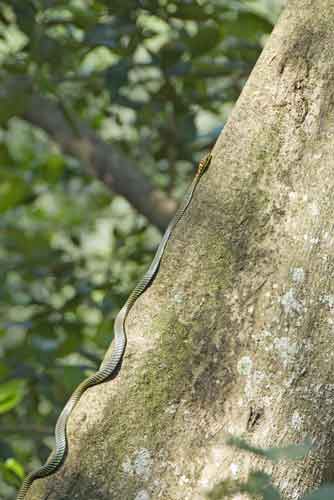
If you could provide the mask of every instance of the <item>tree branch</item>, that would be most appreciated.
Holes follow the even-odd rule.
[[[153,187],[148,180],[129,159],[124,156],[118,148],[103,141],[88,125],[74,117],[72,125],[66,118],[60,107],[49,99],[40,96],[34,95],[29,106],[23,114],[23,118],[48,132],[65,152],[79,158],[88,169],[90,173],[98,178],[107,186],[115,192],[125,197],[134,208],[147,217],[149,221],[163,231],[174,213],[176,208],[176,202],[170,199],[161,191]]]
[[[14,426],[2,426],[0,429],[0,435],[15,434],[23,434],[27,435],[38,434],[47,436],[55,434],[54,433],[54,429],[51,427],[42,427],[34,425],[25,424],[21,425],[16,425]]]

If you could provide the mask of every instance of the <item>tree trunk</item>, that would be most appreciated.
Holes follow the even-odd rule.
[[[227,434],[242,436],[254,445],[264,447],[300,443],[310,436],[315,448],[302,462],[279,463],[270,467],[257,460],[257,468],[265,467],[271,472],[285,499],[297,499],[323,481],[333,479],[334,318],[333,185],[334,127],[333,104],[334,5],[330,0],[291,0],[266,46],[213,152],[213,162],[201,182],[191,206],[172,237],[153,285],[136,304],[127,324],[129,349],[117,380],[87,391],[69,422],[69,456],[59,472],[45,481],[36,481],[28,500],[110,500],[169,500],[204,499],[206,490],[225,477],[244,478],[254,465],[254,458],[226,445]]]

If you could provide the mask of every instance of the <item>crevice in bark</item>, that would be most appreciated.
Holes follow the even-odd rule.
[[[249,414],[249,416],[247,424],[247,430],[248,432],[252,432],[259,424],[260,426],[260,421],[262,417],[264,414],[264,409],[262,408],[250,407]]]

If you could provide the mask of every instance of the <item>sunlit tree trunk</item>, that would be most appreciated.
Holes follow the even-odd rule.
[[[170,500],[203,499],[207,490],[226,477],[244,478],[253,466],[271,471],[284,499],[299,499],[304,492],[333,477],[334,365],[334,218],[334,113],[334,4],[329,0],[291,0],[267,44],[213,152],[214,160],[202,180],[190,209],[175,231],[162,262],[159,273],[152,286],[137,303],[128,322],[128,350],[121,372],[116,380],[87,391],[69,422],[70,451],[65,464],[57,474],[45,481],[36,481],[28,500],[111,500]],[[228,434],[242,436],[255,446],[268,447],[299,443],[310,437],[316,448],[302,461],[267,465],[226,445]]]

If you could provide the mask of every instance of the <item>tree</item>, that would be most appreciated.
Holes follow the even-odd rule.
[[[254,464],[239,451],[225,446],[226,434],[243,434],[253,445],[268,446],[299,442],[310,436],[315,446],[302,463],[280,463],[270,468],[285,499],[300,498],[307,491],[324,481],[332,480],[333,364],[332,316],[333,312],[332,190],[332,54],[334,46],[334,8],[330,1],[293,0],[289,3],[264,50],[213,152],[213,162],[197,193],[194,203],[172,238],[157,278],[150,289],[138,302],[128,322],[129,342],[127,355],[119,379],[87,392],[71,419],[69,427],[70,452],[65,465],[55,477],[36,483],[29,498],[74,498],[174,499],[203,498],[203,489],[232,474],[242,478]]]
[[[0,498],[12,500],[24,474],[45,461],[51,449],[54,424],[67,398],[79,381],[97,368],[112,338],[113,319],[139,277],[147,267],[160,238],[157,228],[163,228],[194,173],[196,163],[214,141],[262,48],[266,33],[270,32],[275,16],[269,0],[244,1],[225,4],[218,0],[193,1],[190,9],[184,2],[157,0],[111,2],[102,0],[68,0],[64,2],[49,0],[4,0],[0,5],[0,284]],[[120,175],[115,183],[115,168]]]
[[[169,6],[156,0],[140,3],[129,0],[118,6],[110,6],[108,2],[95,0],[62,2],[30,0],[24,4],[15,0],[5,0],[1,8],[1,38],[5,41],[5,55],[0,76],[2,84],[0,123],[6,122],[10,116],[23,115],[29,121],[50,133],[65,151],[80,157],[83,164],[90,164],[90,172],[126,198],[157,227],[164,230],[175,209],[175,203],[149,181],[144,170],[136,168],[136,163],[150,164],[151,159],[147,154],[149,141],[156,161],[174,164],[176,159],[188,162],[192,157],[197,127],[195,121],[199,108],[215,114],[215,103],[223,91],[225,101],[235,98],[240,89],[240,78],[247,73],[259,53],[258,34],[270,30],[271,24],[268,20],[244,7],[223,7],[210,15],[210,2],[195,5],[190,9],[177,2]],[[245,27],[250,19],[251,27],[244,35],[250,40],[243,45],[236,43],[220,52],[220,61],[215,53],[222,41],[220,22],[226,17],[224,24],[227,35],[234,35],[236,23]],[[228,74],[230,82],[221,89],[207,87],[205,80]],[[113,142],[107,145],[93,130],[107,128]],[[217,131],[212,131],[195,149],[201,148],[217,137]],[[53,103],[41,99],[41,95],[55,98],[58,107]],[[216,57],[216,65],[213,70],[208,59],[209,55]],[[204,22],[205,28],[198,31],[198,26]],[[70,119],[68,125],[64,120],[63,114]],[[32,90],[38,94],[31,101]],[[169,27],[169,17],[174,20]]]

